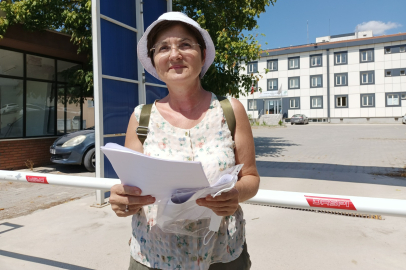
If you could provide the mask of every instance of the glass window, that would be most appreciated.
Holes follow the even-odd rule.
[[[69,62],[58,60],[57,61],[57,78],[58,82],[67,82],[69,77],[70,78],[73,77],[74,73],[79,69],[81,68],[81,65],[76,63]]]
[[[406,92],[405,94],[401,94],[401,99],[404,100],[406,99]]]
[[[290,108],[296,109],[299,108],[299,99],[297,98],[291,98],[290,101]]]
[[[406,46],[400,46],[400,52],[405,52],[406,50],[405,51]]]
[[[247,66],[247,72],[249,73],[253,73],[257,72],[257,62],[253,63],[248,63]]]
[[[374,61],[373,58],[373,50],[365,50],[360,52],[361,54],[361,62],[369,62]]]
[[[272,71],[277,71],[278,69],[278,60],[269,60],[267,63],[268,67],[266,68]]]
[[[400,70],[400,75],[403,76],[405,75],[405,70]]]
[[[339,96],[341,97],[336,97],[336,107],[347,107],[347,97],[345,96]]]
[[[54,84],[52,83],[41,82],[31,81],[27,81],[26,108],[26,136],[37,136],[54,135],[55,122],[54,116],[55,112],[54,101],[55,101]]]
[[[65,105],[66,101],[65,90],[65,85],[58,85],[57,94],[57,99],[58,97],[57,104],[57,133],[58,135],[65,134]]]
[[[251,94],[258,91],[258,81],[254,80],[252,81],[251,90]]]
[[[299,77],[292,77],[294,78],[289,78],[289,89],[298,89],[299,87]]]
[[[374,106],[374,96],[372,95],[363,95],[362,98],[362,106],[365,107],[369,107]]]
[[[387,105],[390,106],[398,106],[399,104],[399,95],[397,94],[387,94]]]
[[[249,110],[256,110],[257,108],[257,100],[249,100],[248,102],[248,106]]]
[[[335,64],[346,64],[347,62],[347,53],[345,52],[341,52],[343,53],[336,53],[335,56]]]
[[[278,79],[268,79],[268,90],[278,90]]]
[[[311,76],[311,87],[322,87],[322,75],[317,75],[315,76]]]
[[[310,61],[311,67],[323,66],[322,65],[322,57],[321,55],[317,55],[315,56],[311,56]]]
[[[347,75],[345,74],[339,74],[335,75],[335,80],[336,86],[340,86],[347,85]]]
[[[23,80],[12,79],[4,78],[0,78],[0,138],[22,137],[23,135]]]
[[[293,58],[289,59],[289,69],[298,69],[299,67],[299,58]]]
[[[66,117],[66,125],[67,133],[73,132],[79,130],[80,130],[80,119],[81,117],[80,102],[72,102],[72,97],[71,99],[72,94],[75,97],[80,97],[81,93],[80,92],[80,87],[70,87],[68,88],[67,89],[67,96]]]
[[[321,108],[322,106],[322,97],[313,97],[312,100],[312,107],[315,108]]]
[[[55,61],[54,59],[31,55],[27,54],[26,58],[27,66],[27,77],[29,78],[33,78],[47,80],[54,80],[55,72]]]
[[[372,84],[374,83],[373,72],[361,72],[361,84]]]
[[[391,52],[391,48],[385,48],[385,54],[390,54]]]
[[[21,53],[16,52],[7,50],[0,49],[0,74],[2,75],[15,76],[23,77],[23,72],[24,68],[23,63],[23,54]]]

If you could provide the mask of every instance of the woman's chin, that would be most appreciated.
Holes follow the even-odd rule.
[[[183,83],[189,81],[193,81],[197,79],[199,75],[198,73],[196,76],[194,76],[187,72],[168,72],[163,80],[167,83]]]

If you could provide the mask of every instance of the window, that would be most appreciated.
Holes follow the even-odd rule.
[[[360,62],[373,62],[374,60],[374,50],[372,49],[366,49],[364,50],[360,50]]]
[[[252,111],[253,110],[257,110],[257,100],[248,100],[248,109]]]
[[[401,94],[401,99],[404,100],[406,99],[406,93],[402,93],[404,94]]]
[[[289,83],[288,88],[289,89],[299,89],[300,87],[300,77],[292,77],[288,78]]]
[[[386,96],[386,106],[400,106],[399,94],[398,93],[394,94],[396,93],[387,93]]]
[[[347,78],[348,74],[346,73],[343,73],[339,74],[335,74],[335,86],[346,86],[347,84],[347,80],[348,82]]]
[[[268,79],[268,89],[266,90],[270,91],[274,90],[278,90],[278,79]]]
[[[400,52],[405,52],[406,50],[405,51],[406,46],[400,46]]]
[[[323,108],[323,97],[321,96],[313,96],[315,97],[311,97],[311,109],[319,109]]]
[[[336,108],[348,108],[348,95],[339,95],[335,96],[335,102]]]
[[[335,65],[340,65],[347,64],[347,52],[338,52],[334,54],[335,58],[334,57],[335,61],[334,59],[335,62]]]
[[[294,57],[292,58],[288,58],[289,66],[288,64],[288,69],[299,69],[300,67],[300,58],[298,57]]]
[[[251,93],[259,91],[258,90],[258,81],[254,80],[252,81],[251,90],[250,88]]]
[[[300,109],[300,100],[299,102],[300,98],[298,97],[294,97],[296,98],[290,98],[290,109]]]
[[[390,54],[391,53],[391,49],[392,48],[388,47],[386,48],[385,49],[385,54]]]
[[[277,71],[278,69],[278,60],[276,59],[274,60],[269,60],[267,63],[267,69],[271,71]]]
[[[252,63],[248,63],[247,66],[247,72],[248,74],[257,72],[257,67],[258,63],[256,62],[250,62]]]
[[[15,76],[22,77],[24,68],[23,61],[23,53],[0,49],[0,74],[2,75]]]
[[[361,94],[361,108],[364,107],[375,107],[375,94]]]
[[[403,76],[405,75],[405,70],[400,70],[400,75]]]
[[[319,55],[311,55],[310,58],[310,67],[318,67],[322,66],[322,56],[321,54]]]
[[[361,71],[360,74],[360,83],[361,85],[370,84],[374,84],[374,71]]]
[[[391,71],[386,71],[385,74],[386,78],[387,77],[391,76]]]
[[[314,75],[310,76],[310,87],[313,88],[322,87],[322,75]]]
[[[4,78],[0,77],[0,138],[6,138],[23,137],[23,97],[24,99],[23,90],[23,80]]]

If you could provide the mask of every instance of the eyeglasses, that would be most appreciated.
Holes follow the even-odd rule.
[[[163,56],[169,54],[172,50],[172,48],[177,48],[178,51],[182,53],[185,52],[187,52],[193,50],[195,46],[201,46],[201,45],[196,43],[194,44],[187,42],[181,42],[183,43],[168,45],[170,44],[164,43],[158,44],[156,45],[152,48],[149,50],[151,51],[156,55],[158,55]]]

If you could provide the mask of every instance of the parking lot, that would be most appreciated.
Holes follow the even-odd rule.
[[[266,189],[327,194],[406,199],[406,177],[396,177],[405,170],[406,156],[404,152],[406,145],[406,125],[338,125],[309,123],[309,125],[298,125],[283,127],[254,127],[253,132],[256,146],[257,164],[261,179],[261,188]],[[14,183],[4,189],[8,182],[0,183],[0,208],[13,212],[19,207],[23,209],[39,202],[58,204],[57,196],[65,196],[61,202],[72,201],[41,211],[11,219],[0,215],[0,224],[19,224],[17,229],[2,234],[0,225],[0,265],[13,266],[5,269],[18,269],[28,266],[32,269],[55,269],[51,263],[60,262],[70,269],[126,269],[128,265],[128,247],[126,243],[130,232],[130,219],[118,219],[107,206],[101,209],[88,207],[94,201],[93,192],[85,189],[65,188],[23,183],[17,189]],[[301,270],[306,269],[403,269],[406,264],[406,218],[384,216],[381,220],[360,218],[253,205],[242,204],[247,224],[246,228],[247,242],[254,270],[267,269]],[[42,172],[87,174],[84,168],[59,165],[35,169]],[[25,243],[35,243],[35,249],[25,247]],[[33,256],[35,263],[25,258],[21,254]],[[47,234],[52,233],[52,239],[48,239]],[[47,226],[51,232],[42,230]],[[2,249],[11,252],[2,254]],[[114,253],[116,257],[107,256]]]

